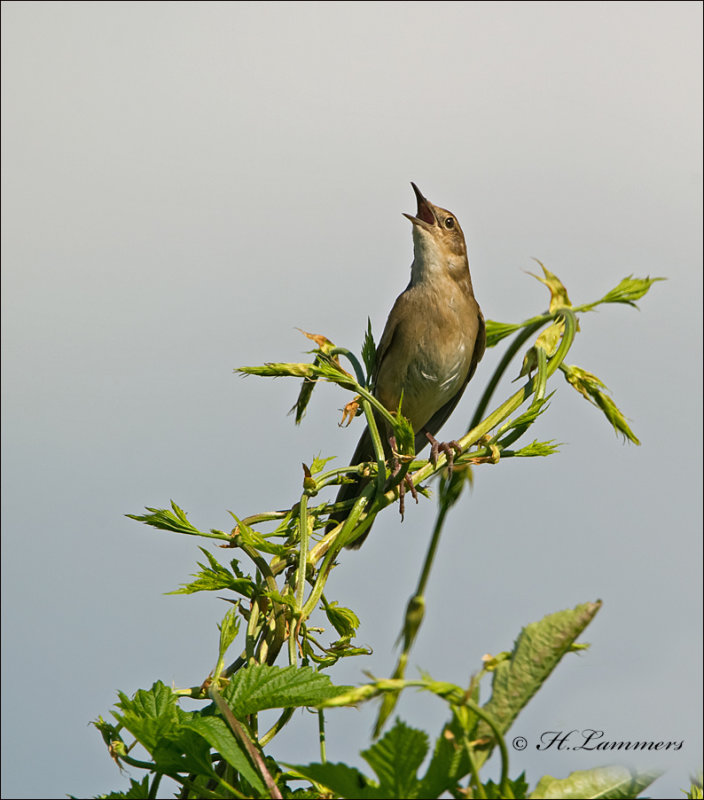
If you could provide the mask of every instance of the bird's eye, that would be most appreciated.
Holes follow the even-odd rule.
[[[449,229],[453,228],[455,224],[455,221],[453,217],[447,217],[444,222],[445,228]]]

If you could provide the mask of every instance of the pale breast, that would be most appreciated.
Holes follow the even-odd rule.
[[[450,285],[445,292],[438,292],[436,288],[425,285],[409,287],[397,300],[381,340],[376,389],[377,396],[386,407],[395,411],[402,396],[402,412],[410,421],[416,431],[421,430],[436,412],[461,391],[466,382],[471,363],[476,336],[478,307],[474,298],[458,291],[456,285]],[[446,302],[438,303],[438,296],[444,296]]]

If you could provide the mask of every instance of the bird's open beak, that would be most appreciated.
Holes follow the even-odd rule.
[[[402,214],[409,219],[414,225],[418,225],[422,227],[429,228],[435,226],[437,223],[432,205],[426,199],[415,184],[411,182],[417,201],[417,212],[415,217],[406,213]]]

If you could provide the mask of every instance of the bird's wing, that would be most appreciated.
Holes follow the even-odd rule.
[[[455,408],[463,394],[467,384],[474,374],[478,364],[484,354],[486,345],[486,330],[484,318],[482,312],[478,309],[478,320],[477,333],[470,363],[466,378],[458,390],[431,418],[425,425],[423,430],[417,433],[415,441],[416,452],[427,444],[427,439],[425,435],[425,430],[434,436],[438,432]]]
[[[398,320],[405,316],[399,313],[394,313],[397,307],[407,305],[408,301],[408,294],[406,291],[398,296],[390,313],[388,318],[376,351],[374,373],[374,385],[380,373],[384,359],[390,350],[394,337],[398,330]]]

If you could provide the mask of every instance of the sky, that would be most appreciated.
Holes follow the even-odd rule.
[[[600,414],[556,375],[550,407],[527,436],[561,442],[560,454],[477,467],[474,488],[449,517],[428,587],[426,616],[408,667],[465,686],[485,654],[509,650],[523,625],[598,597],[605,605],[583,636],[590,650],[566,657],[510,730],[534,744],[545,730],[602,729],[611,740],[683,740],[682,750],[631,761],[582,752],[511,752],[511,776],[525,770],[529,783],[616,761],[666,772],[647,792],[653,798],[677,796],[701,764],[701,349],[702,243],[701,4],[692,2],[262,3],[4,2],[2,6],[2,742],[2,797],[88,797],[128,786],[89,721],[109,714],[118,690],[130,694],[159,680],[181,687],[200,683],[214,665],[223,602],[212,595],[168,596],[196,570],[200,541],[150,529],[124,516],[176,501],[198,527],[228,529],[230,517],[290,506],[300,496],[301,465],[320,453],[346,464],[362,428],[337,426],[347,394],[333,386],[319,386],[299,428],[287,414],[299,391],[296,381],[236,377],[236,366],[308,359],[301,327],[359,352],[368,316],[378,340],[388,312],[410,276],[413,180],[431,201],[456,213],[466,235],[476,296],[487,318],[514,323],[544,311],[548,293],[532,276],[538,258],[563,281],[575,305],[598,299],[627,275],[664,277],[634,309],[613,305],[584,316],[568,360],[600,376],[642,443],[624,445]],[[370,657],[344,660],[330,675],[342,685],[392,673],[404,607],[416,584],[434,516],[433,501],[409,505],[404,523],[388,508],[360,552],[343,552],[325,593],[360,616],[359,642],[374,649]],[[328,759],[360,766],[377,708],[371,705],[328,715]],[[318,760],[316,718],[299,711],[271,752],[286,762]],[[462,436],[503,349],[489,350],[442,437]],[[447,715],[441,702],[408,693],[397,710],[406,723],[437,735]],[[516,388],[506,379],[496,403]],[[499,775],[495,757],[483,775]]]

